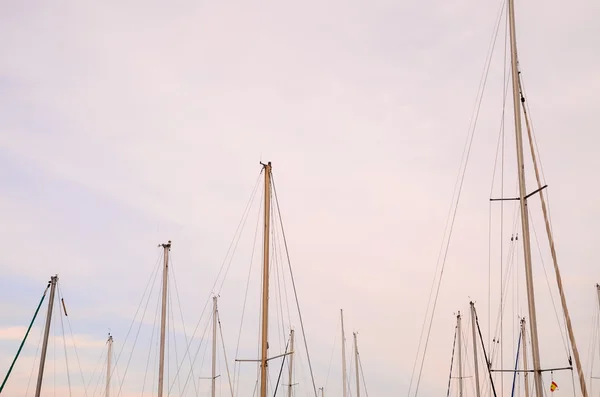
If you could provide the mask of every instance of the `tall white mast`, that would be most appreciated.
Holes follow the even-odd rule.
[[[360,397],[360,387],[359,366],[359,356],[357,342],[357,333],[355,332],[353,333],[354,341],[355,361],[356,381],[356,397]]]
[[[340,309],[341,318],[341,322],[342,344],[342,365],[343,387],[343,396],[341,397],[347,397],[347,375],[346,362],[345,339],[344,327],[343,316],[343,309]]]
[[[261,340],[261,366],[260,389],[260,397],[267,397],[268,350],[268,339],[269,285],[269,250],[271,197],[271,161],[263,165],[265,174],[264,187],[264,224],[263,247],[263,276],[262,307]]]
[[[171,240],[166,244],[162,244],[164,251],[163,283],[162,290],[162,299],[161,322],[160,344],[159,363],[158,393],[158,397],[163,397],[164,379],[164,367],[165,345],[165,337],[167,314],[167,296],[168,274],[169,253],[171,245]]]
[[[458,366],[459,374],[458,378],[459,382],[459,397],[463,397],[463,375],[462,352],[462,340],[461,321],[461,317],[460,312],[458,312],[457,319],[457,327],[458,349]]]
[[[41,354],[36,388],[35,397],[40,397],[41,389],[43,380],[43,376],[47,351],[48,341],[51,323],[52,314],[54,302],[57,280],[58,282],[58,276],[52,276],[50,281],[51,289],[49,299],[48,308],[45,326],[44,336]]]
[[[290,334],[290,350],[289,350],[291,353],[289,357],[289,366],[288,371],[289,369],[288,378],[288,397],[292,397],[293,379],[293,360],[295,352],[294,347],[294,331],[295,330],[291,329]]]
[[[212,350],[212,375],[211,380],[212,384],[211,391],[211,397],[215,397],[216,389],[215,391],[216,385],[216,352],[217,330],[217,298],[215,295],[213,298],[213,327]]]
[[[535,301],[533,281],[530,239],[529,220],[529,216],[527,204],[527,194],[524,167],[523,142],[521,120],[521,107],[519,87],[519,77],[516,41],[514,6],[514,0],[508,0],[509,16],[509,24],[511,51],[511,65],[513,96],[513,104],[515,129],[519,184],[519,195],[522,225],[523,245],[525,264],[528,306],[532,347],[534,378],[536,392],[536,397],[543,397],[542,381],[537,324],[536,308]]]
[[[475,311],[474,302],[470,302],[471,312],[472,333],[473,343],[473,349],[474,369],[475,377],[476,393],[476,397],[481,397],[479,378],[479,373],[477,351],[477,345],[476,322],[476,315]]]
[[[529,381],[528,377],[529,373],[528,370],[527,351],[526,328],[525,324],[526,322],[525,318],[522,318],[521,323],[521,339],[523,343],[523,359],[524,379],[525,397],[529,397]]]
[[[111,375],[112,353],[113,337],[109,334],[107,342],[107,365],[106,384],[106,388],[105,397],[110,397],[110,387]]]

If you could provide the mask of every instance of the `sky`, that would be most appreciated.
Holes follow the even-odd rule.
[[[58,274],[84,375],[92,374],[110,328],[119,350],[160,254],[158,244],[173,240],[172,257],[187,331],[197,323],[261,169],[259,162],[271,161],[316,381],[329,395],[341,395],[339,309],[344,309],[349,352],[352,332],[359,332],[359,349],[369,393],[383,397],[407,394],[430,289],[479,83],[501,2],[467,0],[410,2],[372,1],[234,2],[129,2],[6,2],[0,17],[0,203],[3,276],[0,280],[0,368],[7,368],[51,274]],[[596,305],[594,286],[600,279],[596,256],[600,220],[595,182],[599,167],[596,107],[600,100],[599,3],[591,0],[563,1],[516,2],[520,66],[543,166],[562,276],[578,343],[585,363],[593,329],[591,321]],[[509,259],[514,203],[505,204],[505,226],[501,236],[498,207],[490,208],[489,195],[499,196],[499,174],[494,167],[502,110],[504,27],[502,23],[481,108],[445,268],[419,395],[434,396],[446,391],[456,312],[468,313],[470,299],[476,301],[485,339],[494,332],[499,294],[500,257]],[[556,321],[548,288],[541,268],[552,269],[536,197],[531,216],[543,255],[533,245],[543,359],[558,367],[566,361]],[[233,355],[258,209],[256,202],[221,296],[220,308],[228,351]],[[522,248],[517,248],[513,261],[519,271],[505,316],[504,366],[514,361],[515,318],[524,313]],[[6,392],[24,396],[41,328],[38,320]],[[506,105],[505,196],[517,194],[511,105]],[[134,397],[147,360],[140,356],[131,362],[131,379],[120,395]],[[251,290],[247,312],[258,313],[258,291]],[[254,354],[255,334],[243,339],[242,352]],[[299,395],[311,395],[306,371],[298,387]],[[64,392],[65,376],[55,367],[58,387]],[[492,297],[488,307],[488,268],[492,268]],[[535,183],[528,163],[528,183]]]

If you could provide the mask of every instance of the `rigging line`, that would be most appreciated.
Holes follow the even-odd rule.
[[[99,371],[98,373],[98,368],[99,370],[101,364],[105,364],[105,361],[103,361],[104,356],[106,349],[102,349],[99,360],[97,362],[93,373],[91,378],[88,383],[88,388],[91,391],[90,387],[93,382],[94,378],[97,372],[98,374],[98,378],[92,396],[94,397],[99,384],[102,379],[102,374],[103,376],[104,371]],[[105,342],[105,348],[108,343],[108,341]]]
[[[59,304],[59,308],[61,329],[63,340],[63,344],[65,356],[66,368],[68,386],[69,392],[69,396],[71,397],[72,396],[71,385],[70,375],[69,371],[68,358],[67,352],[66,339],[64,330],[63,309],[62,311]],[[63,300],[59,285],[57,285],[58,295],[58,296],[61,302]]]
[[[333,342],[330,358],[328,368],[327,375],[325,383],[325,389],[327,389],[328,381],[330,374],[332,364],[335,348],[336,343],[338,334],[337,332],[335,333],[334,334],[334,344]]]
[[[143,396],[144,394],[147,376],[151,360],[150,360],[154,338],[156,331],[157,326],[159,309],[160,305],[160,299],[157,299],[156,303],[154,320],[153,323],[151,337],[149,343],[148,353],[146,361],[146,365],[144,374],[144,378],[142,384],[142,388],[141,395]],[[156,360],[156,351],[155,353],[155,362]],[[112,377],[112,372],[111,375]],[[124,377],[123,380],[124,382]]]
[[[486,367],[488,371],[489,378],[491,387],[493,394],[494,397],[497,397],[495,388],[493,380],[493,376],[491,370],[491,361],[488,360],[488,358],[480,327],[477,314],[475,307],[473,307],[474,312],[475,316],[475,320],[480,341],[486,363]]]
[[[53,395],[56,396],[56,349],[57,329],[56,331],[57,325],[57,321],[53,321],[53,335],[52,339],[53,349],[52,355],[53,353]],[[58,306],[58,301],[54,304]],[[56,308],[54,308],[54,313],[56,313]]]
[[[250,264],[247,277],[243,304],[242,307],[242,312],[238,334],[238,337],[235,354],[236,359],[238,357],[241,338],[243,324],[249,289],[251,275],[252,269],[254,263],[254,259],[256,248],[256,244],[258,235],[258,231],[260,223],[260,216],[257,216],[254,238],[250,259]],[[234,384],[235,386],[234,391],[238,391],[239,380],[239,376],[237,377],[238,383],[236,383],[236,374],[234,370]],[[265,193],[261,193],[261,202],[263,197]]]
[[[359,354],[358,359],[358,361],[360,369],[361,375],[363,382],[363,386],[365,391],[366,397],[368,397],[368,390],[366,385],[366,381],[364,375],[364,373],[362,365],[362,361]]]
[[[123,343],[120,351],[117,357],[117,363],[120,358],[124,350],[125,345],[128,339],[140,309],[143,303],[149,288],[152,282],[152,286],[155,284],[158,273],[159,265],[162,253],[158,253],[154,268],[154,269],[149,278],[135,313]],[[151,294],[151,290],[149,291],[148,302]],[[146,305],[147,308],[147,302]]]
[[[545,184],[546,179],[543,166],[541,159],[541,155],[539,150],[539,146],[537,142],[537,139],[533,125],[533,121],[531,117],[531,110],[529,106],[529,102],[528,101],[522,102],[523,106],[526,110],[527,116],[530,122],[533,139],[533,145],[535,149],[537,160],[540,166],[541,175],[543,184]],[[520,70],[519,74],[521,87],[522,96],[526,98],[525,91],[526,93],[523,73]]]
[[[275,387],[273,394],[274,397],[275,397],[277,392],[281,377],[284,367],[288,351],[289,344],[289,340],[287,341],[285,349],[284,354],[280,368],[280,369]]]
[[[158,378],[157,373],[159,369],[157,364],[160,351],[160,339],[159,332],[157,332],[157,337],[155,342],[154,359],[152,366],[153,370],[151,386],[151,390],[157,390],[158,384]],[[159,311],[160,304],[161,298],[157,296],[157,314]],[[154,322],[153,329],[159,328]]]
[[[117,397],[120,396],[129,366],[132,360],[133,354],[140,332],[152,294],[152,290],[150,290],[148,294],[146,302],[133,344],[132,348],[124,373],[123,379],[119,387]],[[156,283],[156,280],[159,273],[158,271],[158,265],[156,268],[154,276],[153,285]],[[118,362],[123,351],[126,343],[124,341],[121,350],[117,359],[117,363]],[[125,339],[126,342],[129,335],[129,331],[131,331],[131,327],[133,326],[133,321],[132,323]],[[138,307],[134,321],[141,306],[142,301]],[[161,256],[159,256],[157,260],[157,264],[160,262]],[[111,372],[111,377],[113,376],[114,368]]]
[[[278,259],[277,242],[276,229],[277,228],[273,227],[273,241],[275,242],[273,245],[273,253],[275,272],[276,285],[277,289],[278,307],[279,311],[278,315],[280,318],[281,325],[280,348],[281,350],[281,338],[282,336],[284,341],[287,338],[285,328],[284,308],[283,307],[284,304],[281,291],[281,278],[283,278],[283,265]],[[274,210],[271,206],[271,219],[275,219]],[[291,321],[289,326],[291,330]],[[288,315],[289,318],[289,312]]]
[[[121,380],[120,375],[118,369],[118,367],[116,365],[116,357],[114,351],[112,351],[112,357],[115,363],[115,369],[117,376],[117,382],[120,382]],[[113,391],[115,391],[115,387],[113,384]]]
[[[453,340],[454,340],[453,345],[451,359],[450,371],[448,379],[447,393],[447,397],[449,397],[451,388],[452,371],[454,360],[455,349],[457,334],[457,327],[455,327],[455,332]]]
[[[288,246],[282,219],[281,215],[281,211],[275,186],[274,176],[271,176],[273,190],[277,207],[278,218],[279,218],[281,229],[289,270],[292,284],[301,327],[303,339],[306,351],[308,364],[310,372],[314,395],[316,397],[318,396],[311,362],[309,352],[302,316],[300,309],[299,301],[291,264]]]
[[[103,371],[101,371],[95,386],[93,395],[91,396],[95,397],[96,393],[100,383],[104,378],[103,379],[104,374]],[[106,361],[103,362],[104,366],[106,365]],[[104,357],[104,355],[101,356]]]
[[[535,222],[532,222],[531,224],[533,231],[534,236],[540,257],[540,260],[547,284],[548,289],[553,307],[556,319],[559,326],[561,337],[565,351],[568,357],[570,357],[570,350],[565,337],[563,330],[562,325],[564,325],[560,320],[553,295],[550,283],[548,277],[544,260],[542,254],[535,226]]]
[[[231,377],[226,353],[225,342],[223,335],[222,327],[219,312],[217,309],[217,319],[220,333],[223,350],[224,359],[227,373],[231,396],[234,397],[234,395],[232,381]]]
[[[461,162],[461,166],[459,170],[459,175],[457,179],[457,189],[455,186],[456,196],[456,202],[451,208],[451,215],[447,238],[442,243],[440,253],[443,252],[442,262],[439,265],[440,269],[440,273],[434,298],[422,358],[415,389],[415,397],[418,393],[424,364],[435,312],[448,252],[454,224],[460,201],[462,189],[470,155],[473,139],[475,135],[476,128],[484,91],[487,84],[487,78],[490,68],[493,51],[497,37],[501,18],[498,17],[498,21],[496,25],[483,73],[480,82],[480,89],[478,93],[476,101],[477,103],[470,124],[467,139],[463,153],[464,162]],[[409,390],[409,396],[412,383],[412,375]],[[503,11],[500,11],[500,17],[501,17]],[[426,316],[425,322],[428,321]],[[434,278],[434,286],[435,284],[435,276]],[[418,353],[416,359],[418,361]]]
[[[262,169],[261,169],[250,198],[249,199],[246,205],[233,237],[228,248],[227,252],[215,279],[200,316],[192,334],[190,341],[190,345],[187,346],[186,351],[186,355],[189,355],[190,346],[195,336],[210,301],[210,297],[213,295],[219,295],[223,286],[227,274],[233,258],[231,257],[222,282],[216,294],[214,292],[216,286],[219,280],[219,278],[227,262],[227,259],[232,249],[235,251],[237,247],[236,241],[239,242],[238,232],[241,233],[240,228],[244,226],[252,203],[259,185],[260,177],[262,174]]]
[[[105,351],[104,348],[101,352],[100,356],[94,368],[94,371],[92,372],[92,376],[89,381],[87,385],[87,389],[89,389],[93,381],[93,379],[96,373],[98,373],[98,370],[104,356]]]
[[[275,324],[277,324],[278,331],[277,333],[280,351],[282,347],[282,334],[285,341],[285,328],[283,318],[283,311],[282,309],[283,305],[281,301],[281,292],[279,280],[279,268],[277,260],[276,242],[271,245],[271,257],[272,259],[269,264],[271,272],[274,272],[275,284],[276,289],[272,295],[275,306]],[[275,242],[275,228],[271,228],[271,236],[270,234],[271,241]],[[270,212],[270,219],[274,219],[273,216],[274,209],[271,205]],[[281,321],[281,324],[278,322]]]
[[[73,344],[76,358],[78,365],[82,381],[82,383],[84,387],[84,395],[87,397],[88,395],[81,364],[80,358],[79,357],[78,350],[75,344],[75,340],[70,320],[68,316],[65,316]]]
[[[511,243],[509,248],[509,252],[507,258],[508,266],[505,271],[503,283],[501,290],[501,306],[500,306],[497,318],[497,323],[495,332],[496,338],[498,335],[498,324],[500,327],[500,348],[502,352],[503,335],[502,330],[502,321],[506,304],[505,304],[508,293],[508,284],[512,277],[515,262],[515,258],[519,259],[515,255],[517,251],[518,241],[518,235],[514,235],[511,239]],[[503,363],[502,358],[501,361]]]
[[[3,389],[21,352],[33,325],[45,298],[50,285],[49,283],[43,293],[42,297],[35,311],[32,319],[30,323],[23,339],[12,362],[2,383],[0,386],[0,394]]]
[[[205,325],[204,331],[200,339],[201,340],[197,350],[194,356],[193,363],[195,363],[197,359],[200,349],[202,346],[202,341],[205,341],[205,337],[210,324],[210,319],[209,317],[209,321],[206,322],[206,327]],[[191,369],[188,373],[188,375],[184,384],[183,390],[184,392],[186,391],[189,380],[192,373]],[[200,372],[201,372],[204,361],[205,356],[208,348],[208,343],[204,343],[206,344],[205,350],[201,364]]]
[[[215,295],[219,295],[222,289],[236,250],[240,240],[242,231],[248,218],[249,213],[255,198],[259,185],[263,170],[262,167],[255,184],[250,198],[247,203],[235,233],[229,247],[214,284],[211,290],[213,290],[217,283],[217,281],[226,262],[229,255],[229,258],[229,262],[226,269],[223,279],[219,288]]]
[[[279,238],[278,241],[280,262],[282,267],[282,273],[281,271],[282,276],[284,293],[285,297],[285,301],[287,310],[289,327],[292,328],[291,312],[289,304],[288,286],[287,286],[285,274],[283,267],[284,260],[283,257],[281,246],[281,241]],[[276,229],[278,228],[273,228]]]
[[[38,342],[37,346],[36,351],[30,373],[26,390],[25,395],[27,397],[28,393],[33,375],[34,370],[37,362],[38,353],[42,342],[43,333],[43,329],[44,328],[40,327],[40,333],[38,338]]]
[[[171,273],[175,290],[177,300],[181,318],[186,347],[188,350],[191,343],[191,338],[188,343],[187,331],[181,306],[181,302],[177,284],[173,260],[171,255],[170,257]],[[194,388],[195,394],[198,395],[198,388],[196,382],[195,375],[193,372],[193,365],[191,359],[191,355],[187,354],[192,372],[192,381]],[[186,354],[184,352],[184,359]]]

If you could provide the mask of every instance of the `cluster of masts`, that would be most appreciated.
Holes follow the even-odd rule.
[[[290,332],[289,348],[282,354],[269,358],[268,349],[269,291],[269,271],[271,195],[271,162],[262,165],[264,173],[264,218],[262,290],[261,337],[260,359],[256,360],[235,360],[239,361],[251,361],[260,363],[259,397],[267,397],[267,379],[269,361],[276,358],[288,358],[288,374],[287,393],[288,397],[292,397],[294,382],[293,366],[295,349],[294,342],[295,333],[293,328]],[[167,314],[168,287],[171,241],[159,245],[163,250],[162,283],[160,329],[157,396],[163,397],[164,391],[165,353]],[[47,350],[58,276],[52,276],[48,286],[50,290],[48,309],[41,353],[35,397],[40,397],[42,386]],[[213,296],[212,325],[212,354],[211,377],[211,397],[216,397],[217,361],[217,335],[218,315],[217,296]],[[114,370],[112,361],[113,337],[109,332],[107,342],[108,356],[106,368],[106,384],[105,397],[110,397],[112,375]],[[344,397],[348,397],[345,349],[345,337],[343,325],[343,312],[341,312],[342,332],[343,379]],[[357,343],[357,333],[354,333],[354,348],[356,372],[356,397],[360,397],[359,357]],[[321,386],[321,397],[323,397],[325,390]],[[318,390],[314,390],[316,395]]]
[[[538,328],[533,278],[528,198],[539,193],[545,225],[554,267],[555,275],[568,335],[579,380],[580,389],[583,397],[589,397],[580,358],[576,343],[564,292],[553,239],[546,202],[543,190],[546,186],[542,184],[532,136],[531,127],[526,107],[522,105],[526,102],[522,89],[520,75],[516,41],[515,16],[514,0],[508,0],[508,18],[510,41],[512,89],[518,175],[519,197],[514,199],[510,198],[493,199],[492,201],[513,200],[518,200],[520,205],[520,211],[525,270],[526,278],[527,299],[533,369],[528,370],[525,343],[525,318],[521,319],[521,328],[520,337],[524,345],[523,354],[526,390],[526,397],[529,397],[528,378],[530,372],[533,376],[535,397],[543,397],[542,372],[546,370],[541,367]],[[522,127],[522,115],[525,121],[527,135],[537,186],[533,192],[528,192],[526,184],[524,161],[524,143]],[[471,301],[471,306],[473,341],[473,351],[475,362],[476,394],[480,397],[477,354],[476,317],[474,305]],[[459,397],[463,396],[462,377],[462,356],[461,317],[460,312],[457,316],[457,335],[459,370]],[[491,365],[486,357],[491,382]]]

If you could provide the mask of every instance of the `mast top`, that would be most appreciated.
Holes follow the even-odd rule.
[[[165,244],[160,244],[160,246],[163,246],[161,247],[166,248],[170,249],[171,245],[171,240],[167,240],[169,241]]]

